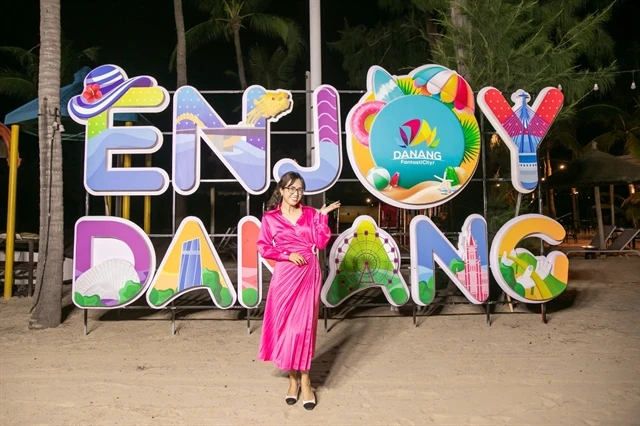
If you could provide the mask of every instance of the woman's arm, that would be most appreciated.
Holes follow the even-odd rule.
[[[331,231],[328,225],[328,215],[322,213],[318,211],[314,211],[313,224],[314,231],[313,233],[314,243],[319,250],[324,249],[327,245],[331,237]]]
[[[261,226],[257,242],[258,250],[260,254],[263,258],[279,261],[288,261],[290,253],[275,246],[274,245],[273,237],[271,231],[270,224],[270,220],[268,216],[264,215],[262,219]]]

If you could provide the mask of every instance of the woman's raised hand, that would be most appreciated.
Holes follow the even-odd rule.
[[[308,263],[307,262],[306,259],[300,255],[296,253],[291,253],[289,256],[289,260],[293,263],[299,266],[301,266]]]
[[[322,207],[319,212],[325,215],[326,215],[334,210],[339,208],[341,204],[340,205],[340,201],[336,201],[328,206],[324,205]]]

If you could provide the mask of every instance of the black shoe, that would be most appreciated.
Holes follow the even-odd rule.
[[[315,408],[316,404],[316,398],[315,393],[314,391],[314,396],[312,400],[308,401],[303,400],[303,407],[307,410],[312,410]]]
[[[293,405],[297,402],[299,393],[300,391],[300,386],[299,384],[296,393],[296,395],[294,396],[287,395],[285,398],[286,403],[289,405]]]

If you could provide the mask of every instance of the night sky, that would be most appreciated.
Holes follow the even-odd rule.
[[[169,90],[175,90],[175,74],[168,71],[168,61],[176,40],[172,0],[116,0],[104,1],[62,0],[62,28],[64,37],[73,41],[78,48],[101,46],[98,64],[112,63],[121,66],[129,76],[150,75]],[[227,70],[237,71],[232,43],[222,41],[207,45],[188,58],[188,83],[199,89],[239,89],[239,83],[223,73]],[[17,231],[38,232],[38,155],[36,138],[22,133],[20,151],[23,162],[19,170],[18,216]],[[4,21],[0,29],[0,45],[29,48],[39,44],[39,2],[34,0],[3,2],[2,11]],[[346,19],[351,25],[363,24],[373,25],[384,16],[374,6],[361,7],[374,1],[322,0],[322,28],[324,43],[336,41]],[[71,230],[76,219],[83,215],[84,207],[82,179],[82,146],[79,142],[65,145],[64,161],[65,185],[65,227]],[[639,8],[636,0],[627,0],[616,10],[608,29],[618,43],[618,53],[621,69],[637,68],[639,58],[623,57],[630,42],[635,41],[624,34],[633,33],[638,42],[637,24]],[[273,0],[268,12],[292,18],[302,26],[302,34],[308,39],[308,0]],[[323,44],[323,83],[331,84],[340,89],[346,88],[346,75],[341,68],[342,56],[328,48]],[[228,94],[207,98],[211,104],[220,108],[221,117],[231,123],[240,120],[240,114],[232,109],[240,103],[240,97],[232,98]],[[166,220],[171,190],[154,200],[153,232],[166,231],[169,224]],[[298,106],[290,117],[278,124],[279,129],[304,130],[304,99],[298,99]],[[187,29],[205,20],[206,16],[184,1],[185,25]],[[0,163],[0,206],[6,206],[8,167]],[[288,89],[304,89],[304,71],[309,68],[307,54],[298,63],[296,85]],[[268,48],[277,46],[277,42],[261,40],[251,36],[251,31],[245,31],[243,41],[244,51],[259,42]],[[9,112],[23,104],[12,99],[0,96],[0,121]],[[304,153],[304,136],[281,138],[279,143],[290,143],[296,156]],[[163,131],[169,131],[171,126],[170,107],[165,113],[152,118],[153,123]],[[189,199],[190,205],[208,205],[208,191],[204,188]],[[132,200],[132,219],[141,224],[142,200]],[[166,170],[170,170],[169,155],[159,155],[158,160]],[[6,209],[0,207],[0,229],[5,229]],[[623,76],[620,82],[629,90],[631,76]],[[93,202],[92,214],[101,214],[100,203]],[[207,210],[195,212],[207,222]],[[261,199],[251,200],[256,208],[261,204]],[[228,197],[233,203],[237,203],[237,198]],[[348,98],[350,106],[357,100]],[[203,177],[212,177],[203,170]],[[343,117],[348,112],[343,106]],[[345,157],[345,170],[349,167]],[[640,85],[640,74],[636,80]]]

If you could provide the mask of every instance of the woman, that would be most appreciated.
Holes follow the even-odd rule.
[[[338,201],[319,210],[301,205],[306,183],[298,173],[290,172],[282,176],[263,216],[258,243],[259,252],[263,258],[277,260],[270,284],[266,304],[258,359],[273,362],[278,368],[289,372],[289,388],[285,399],[288,405],[296,404],[300,390],[304,407],[308,410],[315,408],[316,401],[309,377],[310,366],[315,350],[321,271],[317,256],[318,251],[325,248],[331,235],[327,214],[339,207]],[[298,371],[302,380],[298,383]]]

